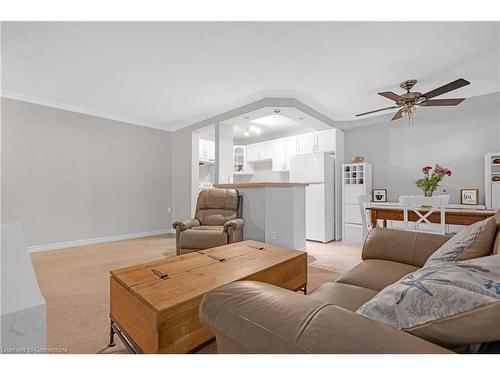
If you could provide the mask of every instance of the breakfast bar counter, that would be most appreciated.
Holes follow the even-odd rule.
[[[214,185],[218,188],[237,189],[243,197],[242,216],[245,221],[243,239],[248,240],[254,240],[295,249],[304,250],[306,246],[305,217],[305,189],[308,183],[281,182],[247,182],[243,183],[231,183]]]
[[[246,182],[244,183],[231,183],[217,184],[214,186],[218,188],[233,189],[247,188],[256,187],[304,187],[309,185],[309,183],[304,183],[282,182]]]

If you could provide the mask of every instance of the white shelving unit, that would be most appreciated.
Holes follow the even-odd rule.
[[[343,220],[342,237],[345,242],[356,243],[361,243],[362,239],[362,225],[360,209],[358,201],[358,197],[361,195],[371,194],[372,188],[372,166],[368,163],[359,163],[355,164],[342,164],[342,216]]]
[[[495,163],[495,160],[500,160],[500,151],[499,152],[486,154],[485,159],[485,204],[488,209],[496,209],[500,208],[500,163]]]

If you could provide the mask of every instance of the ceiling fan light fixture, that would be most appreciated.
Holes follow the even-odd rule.
[[[470,84],[470,82],[462,78],[461,78],[423,94],[417,91],[410,91],[417,82],[417,80],[408,80],[401,83],[400,87],[406,90],[406,93],[399,95],[391,91],[378,92],[378,94],[388,99],[393,101],[395,105],[388,107],[357,114],[357,117],[371,114],[391,109],[400,108],[396,114],[391,120],[392,121],[405,117],[412,119],[417,106],[425,107],[428,106],[455,106],[461,103],[466,98],[440,99],[430,99],[444,94]]]

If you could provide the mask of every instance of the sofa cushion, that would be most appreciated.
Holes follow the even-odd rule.
[[[206,249],[227,244],[227,232],[225,232],[223,226],[199,226],[180,232],[179,237],[181,248],[188,249]]]
[[[500,228],[497,228],[497,230],[496,237],[494,242],[492,254],[495,255],[500,254]]]
[[[493,217],[473,224],[468,226],[460,232],[456,234],[431,255],[424,266],[435,264],[442,261],[457,261],[478,258],[491,254],[497,230],[496,222]]]
[[[495,240],[493,248],[492,254],[500,254],[500,208],[496,213],[494,217],[497,225],[497,231]]]
[[[224,225],[227,221],[232,220],[237,218],[237,212],[233,210],[221,209],[204,209],[202,210],[198,210],[196,214],[196,219],[198,219],[202,225],[211,226],[219,226]]]
[[[357,310],[359,314],[382,323],[400,328],[434,343],[452,348],[467,345],[500,340],[500,269],[500,254],[476,259],[456,262],[441,262],[419,269],[386,288]]]
[[[308,296],[322,302],[334,304],[347,309],[351,311],[355,311],[362,305],[375,296],[378,292],[377,290],[346,284],[334,282],[328,282],[321,285],[321,286],[311,293]]]
[[[379,291],[398,280],[402,277],[418,269],[417,267],[407,264],[384,260],[374,259],[368,259],[363,261],[359,264],[336,280],[334,281],[341,283],[354,285]]]

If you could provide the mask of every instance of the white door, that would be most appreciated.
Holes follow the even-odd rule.
[[[315,140],[315,134],[316,133],[312,132],[310,133],[302,134],[297,136],[297,152],[298,154],[309,153],[314,152]]]
[[[344,185],[344,203],[351,204],[359,204],[358,199],[359,196],[364,194],[364,185],[360,184],[348,184]]]
[[[335,151],[335,130],[333,129],[328,129],[326,130],[320,131],[316,133],[316,140],[317,146],[316,148],[318,152],[330,152]]]
[[[322,183],[320,184],[313,184],[306,187],[306,239],[311,240],[325,242],[325,193],[324,189],[325,185]]]

